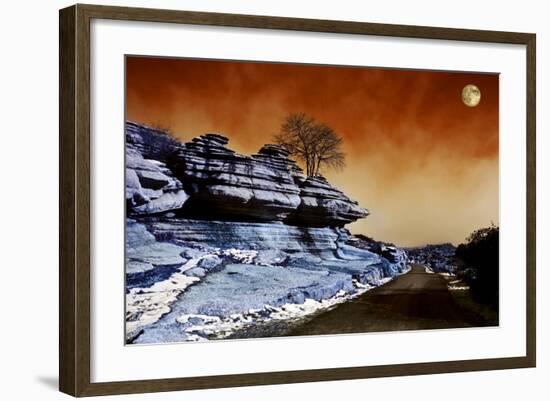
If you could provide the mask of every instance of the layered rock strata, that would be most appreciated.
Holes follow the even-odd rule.
[[[145,159],[139,151],[131,145],[127,145],[126,152],[126,202],[128,214],[133,216],[154,214],[181,208],[185,202],[189,197],[183,189],[181,182],[173,176],[171,172],[162,161],[150,159]]]
[[[220,134],[205,134],[182,145],[159,131],[132,123],[127,123],[127,185],[128,215],[138,215],[168,211],[177,212],[179,216],[226,220],[268,222],[278,222],[307,227],[340,227],[367,216],[368,212],[322,177],[306,177],[296,163],[290,159],[287,151],[278,145],[265,145],[255,155],[249,156],[240,155],[227,147],[228,139]],[[149,201],[154,201],[154,205],[148,206]]]
[[[305,311],[320,308],[352,297],[406,270],[406,255],[397,248],[385,245],[379,251],[360,242],[343,226],[367,215],[368,211],[320,177],[306,177],[284,149],[276,145],[265,145],[253,156],[240,155],[227,147],[228,139],[220,134],[206,134],[182,144],[157,130],[133,123],[127,123],[126,168],[126,190],[127,212],[126,241],[127,339],[128,343],[151,343],[222,338],[239,326],[286,313],[294,307]]]
[[[165,162],[181,147],[181,143],[164,131],[128,121],[125,127],[126,146],[134,149],[140,153],[146,159],[151,159]]]
[[[184,184],[191,198],[182,211],[184,215],[216,217],[248,221],[282,221],[300,205],[300,190],[293,180],[290,170],[295,163],[288,159],[288,153],[281,148],[274,145],[264,146],[257,154],[250,157],[237,154],[225,146],[228,142],[227,138],[217,134],[206,134],[186,143],[177,153],[174,159],[173,170],[176,175]]]
[[[367,216],[369,212],[365,209],[360,207],[356,201],[353,201],[341,191],[330,185],[324,177],[317,176],[315,177],[309,177],[300,184],[300,195],[301,201],[297,209],[290,219],[293,224],[304,226],[322,227],[326,226],[337,227],[342,227],[347,224]]]

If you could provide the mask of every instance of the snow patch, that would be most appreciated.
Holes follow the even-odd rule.
[[[349,301],[358,297],[368,291],[381,285],[385,284],[394,279],[394,277],[381,278],[376,285],[363,284],[356,280],[352,280],[356,291],[349,293],[343,290],[338,291],[333,297],[317,301],[308,297],[302,304],[289,303],[279,306],[266,305],[261,309],[250,309],[248,313],[240,314],[233,314],[223,319],[217,316],[190,314],[184,314],[179,316],[176,320],[180,323],[187,326],[183,329],[187,336],[185,341],[202,341],[212,339],[221,339],[226,338],[236,331],[245,327],[251,324],[259,324],[277,320],[290,320],[303,318],[318,312],[327,310],[339,304]]]
[[[184,272],[195,267],[202,259],[209,255],[203,255],[196,258],[191,259],[184,264],[173,274],[168,279],[154,283],[152,286],[144,288],[133,288],[126,294],[126,333],[127,339],[131,338],[138,334],[142,328],[156,322],[162,316],[171,311],[170,306],[185,289],[194,283],[201,280],[197,277],[189,276],[184,274]]]
[[[470,287],[466,285],[461,286],[453,285],[449,285],[448,288],[449,290],[454,291],[465,291],[470,289]]]
[[[243,250],[231,248],[229,249],[217,250],[213,253],[219,256],[227,256],[232,258],[235,262],[239,263],[248,264],[252,264],[254,260],[258,254],[258,251],[252,250]]]
[[[190,285],[200,281],[199,277],[187,275],[185,272],[197,267],[201,261],[208,260],[214,256],[224,256],[229,257],[236,262],[242,263],[251,264],[259,252],[251,250],[227,249],[213,249],[211,252],[203,254],[189,260],[179,268],[169,277],[165,280],[154,283],[152,286],[144,288],[139,287],[131,289],[126,296],[126,335],[128,340],[136,336],[142,328],[158,321],[162,316],[171,311],[170,305],[176,301],[178,296],[186,290]],[[196,317],[201,317],[206,325],[216,323],[216,317],[210,317],[203,315]],[[181,317],[182,320],[178,319],[179,323],[187,323],[187,321],[183,321],[184,317]]]

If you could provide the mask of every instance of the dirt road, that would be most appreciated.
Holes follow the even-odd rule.
[[[286,335],[306,335],[406,330],[453,328],[485,325],[477,317],[460,308],[455,302],[448,289],[445,278],[437,274],[426,273],[424,267],[415,265],[410,272],[399,277],[383,286],[371,290],[354,300],[340,305],[329,311],[318,315],[311,320],[293,329]]]
[[[453,328],[486,326],[492,325],[478,314],[457,305],[447,286],[447,280],[439,274],[426,273],[425,268],[419,265],[414,265],[410,272],[398,277],[386,284],[371,290],[356,299],[338,305],[332,309],[313,316],[294,320],[284,320],[249,326],[234,333],[227,338],[251,338],[352,333]]]

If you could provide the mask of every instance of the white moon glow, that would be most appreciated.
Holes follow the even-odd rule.
[[[479,88],[476,86],[472,84],[468,84],[463,88],[462,93],[462,100],[465,105],[469,107],[474,107],[478,105],[480,101],[481,97],[481,93]]]

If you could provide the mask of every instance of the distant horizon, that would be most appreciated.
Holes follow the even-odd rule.
[[[450,243],[455,246],[464,242],[470,233],[499,221],[498,136],[498,75],[487,74],[328,66],[127,57],[126,119],[138,123],[169,128],[178,140],[185,142],[210,131],[229,137],[228,147],[243,155],[253,155],[264,144],[271,143],[285,116],[293,112],[304,112],[332,127],[344,140],[347,165],[342,171],[325,171],[321,174],[332,184],[369,211],[369,216],[346,226],[351,232],[405,247]],[[462,86],[475,83],[481,89],[482,99],[478,107],[466,107],[459,98]]]

